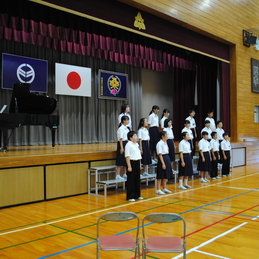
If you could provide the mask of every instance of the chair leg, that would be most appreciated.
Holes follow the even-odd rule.
[[[97,248],[96,255],[96,259],[100,259],[100,250],[98,249],[98,245],[99,245],[98,242],[98,240],[96,244],[97,244],[96,246]]]

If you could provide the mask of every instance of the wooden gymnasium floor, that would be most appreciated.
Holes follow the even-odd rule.
[[[108,198],[99,197],[88,195],[83,195],[43,202],[3,209],[0,210],[0,258],[24,259],[37,258],[90,258],[96,258],[96,221],[101,214],[111,211],[132,211],[138,214],[141,219],[146,215],[153,212],[173,212],[181,214],[187,222],[187,258],[195,259],[212,258],[253,259],[259,259],[259,164],[253,165],[235,168],[231,176],[212,181],[208,183],[200,183],[198,178],[190,182],[194,189],[180,190],[171,182],[167,187],[174,193],[165,195],[156,195],[154,187],[141,186],[141,193],[145,200],[133,202],[127,202],[123,191],[108,190]],[[133,232],[135,226],[130,223],[121,228],[115,224],[111,227],[108,223],[104,223],[106,233],[112,230],[120,234]],[[122,252],[101,252],[101,258],[133,258],[133,251]],[[148,230],[150,232],[168,235],[172,234],[172,229],[152,224]],[[181,254],[167,254],[149,253],[146,258],[182,258]],[[174,233],[179,232],[181,228],[177,228]]]

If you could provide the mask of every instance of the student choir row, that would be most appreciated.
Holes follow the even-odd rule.
[[[117,155],[116,159],[117,171],[116,179],[121,179],[125,178],[127,181],[127,200],[132,201],[136,199],[143,199],[140,194],[140,171],[142,163],[144,171],[143,175],[148,177],[148,164],[157,163],[157,179],[156,194],[172,193],[166,188],[167,180],[173,178],[172,164],[175,160],[175,152],[174,137],[171,118],[169,119],[170,112],[167,108],[163,111],[163,115],[160,121],[160,126],[163,130],[159,132],[159,117],[158,119],[159,107],[156,105],[153,106],[148,118],[143,118],[139,121],[138,132],[132,131],[131,117],[129,116],[130,109],[128,105],[123,105],[121,113],[118,118],[120,125],[117,131],[118,144],[117,145]],[[226,177],[229,173],[230,159],[230,152],[231,148],[227,133],[224,133],[223,126],[221,121],[217,122],[217,129],[213,117],[213,111],[208,111],[208,116],[205,120],[205,126],[201,132],[202,139],[199,142],[199,158],[197,170],[200,171],[201,182],[209,182],[206,176],[209,171],[212,180],[219,178],[218,173],[218,163],[223,163],[222,171],[222,175]],[[179,163],[179,189],[186,189],[192,187],[188,183],[188,178],[193,175],[193,156],[195,153],[195,139],[197,136],[194,110],[189,110],[189,116],[185,121],[185,126],[182,130],[182,139],[179,144],[179,152],[180,156]],[[121,167],[123,167],[123,177],[120,176]],[[152,153],[153,159],[150,158]]]

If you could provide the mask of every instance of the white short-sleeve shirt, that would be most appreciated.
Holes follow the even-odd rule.
[[[124,116],[128,116],[129,117],[129,121],[127,125],[126,126],[130,128],[132,128],[132,123],[130,114],[126,113],[121,113],[118,117],[118,122],[120,125],[121,121],[121,117]]]
[[[166,141],[161,140],[157,143],[156,148],[156,150],[158,155],[160,154],[164,155],[169,153],[169,149]]]
[[[164,116],[160,121],[160,126],[163,130],[164,128],[164,121],[169,118]]]
[[[204,152],[210,151],[211,147],[210,148],[210,143],[206,140],[202,138],[199,142],[198,146],[199,144],[199,150],[203,150],[201,151]]]
[[[147,140],[150,140],[150,137],[148,129],[144,127],[141,127],[138,131],[138,138],[141,140],[145,140],[143,141]]]
[[[223,140],[223,135],[225,132],[222,128],[218,128],[215,130],[217,133],[217,139],[219,140]]]
[[[216,126],[215,121],[213,118],[206,117],[208,118],[204,119],[210,121],[210,127],[212,131],[215,131],[216,130]]]
[[[201,131],[201,135],[203,131],[209,132],[208,133],[208,139],[209,139],[213,138],[211,136],[212,131],[211,128],[204,127]]]
[[[191,153],[191,147],[190,142],[187,141],[183,139],[183,140],[180,141],[179,146],[179,152],[181,153],[185,153],[183,154],[187,153]]]
[[[174,135],[173,130],[170,126],[170,128],[164,128],[163,131],[166,131],[168,136],[168,139],[174,139]]]
[[[230,151],[231,149],[231,145],[229,141],[224,139],[221,143],[221,149],[225,151]]]
[[[190,128],[193,129],[191,128],[196,128],[196,123],[194,118],[190,116],[185,119],[186,120],[190,121]]]
[[[129,157],[131,161],[132,160],[140,160],[142,158],[141,155],[140,151],[139,144],[131,141],[128,141],[125,147],[125,157]]]
[[[129,131],[130,130],[126,127],[128,126],[122,125],[118,128],[117,133],[117,138],[119,142],[121,138],[124,142],[125,141],[128,140],[127,135]]]
[[[209,143],[210,143],[211,149],[214,151],[219,151],[219,143],[218,139],[214,140],[216,139],[212,139]]]
[[[188,128],[186,127],[182,129],[181,133],[186,132],[190,133],[189,134],[190,139],[192,140],[194,138],[193,135],[191,128]]]
[[[159,119],[157,114],[151,113],[148,118],[148,124],[150,124],[150,127],[158,127],[159,125]]]

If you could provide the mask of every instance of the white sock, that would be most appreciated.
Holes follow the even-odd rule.
[[[183,181],[184,180],[179,180],[179,186],[184,186],[182,185]]]
[[[188,179],[184,179],[184,184],[185,186],[188,185]]]

